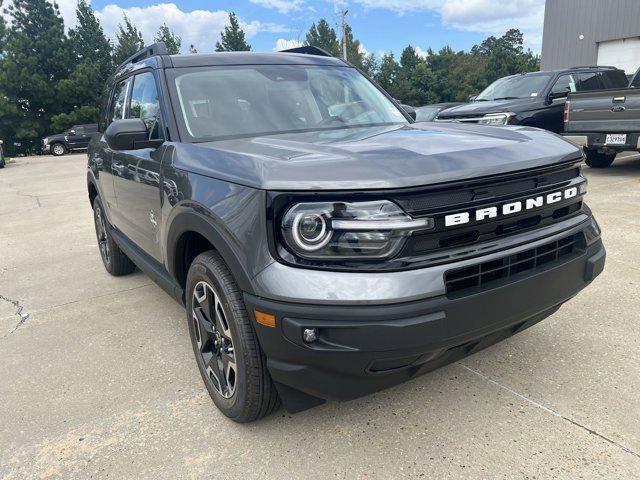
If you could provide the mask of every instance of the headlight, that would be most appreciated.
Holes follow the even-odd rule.
[[[47,145],[49,141],[48,138],[46,138],[42,140],[43,144],[43,145]]]
[[[503,125],[507,125],[510,121],[514,114],[510,113],[497,113],[493,114],[488,114],[483,116],[478,122],[480,124],[491,125],[496,126]]]
[[[308,259],[341,259],[390,257],[398,251],[402,244],[402,240],[416,230],[432,229],[435,221],[431,218],[413,219],[394,203],[386,200],[365,202],[334,202],[300,203],[290,207],[283,217],[281,225],[282,236],[287,248],[297,256]]]

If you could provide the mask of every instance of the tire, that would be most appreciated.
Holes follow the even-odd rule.
[[[186,305],[189,330],[197,364],[206,387],[214,403],[223,414],[239,424],[257,420],[273,412],[279,406],[279,398],[266,366],[266,358],[262,351],[243,300],[241,292],[227,266],[217,252],[209,251],[199,255],[190,266],[186,284]]]
[[[60,143],[53,143],[50,147],[50,151],[53,156],[61,156],[67,153],[67,149],[64,144]]]
[[[596,150],[585,149],[586,158],[585,162],[589,167],[594,168],[605,168],[610,167],[616,157],[616,153],[608,154],[604,153],[600,153]]]
[[[105,268],[112,276],[123,276],[131,273],[136,269],[135,265],[118,246],[111,235],[111,228],[104,213],[104,208],[98,196],[93,201],[94,218],[94,222],[100,254]]]

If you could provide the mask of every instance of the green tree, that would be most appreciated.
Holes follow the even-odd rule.
[[[56,89],[59,104],[64,113],[52,117],[52,131],[60,131],[60,118],[67,119],[72,123],[93,123],[98,121],[99,107],[104,86],[113,69],[111,58],[111,44],[104,34],[102,27],[94,12],[86,0],[79,0],[77,6],[76,13],[78,20],[78,25],[69,31],[69,40],[74,56],[75,65],[68,78],[60,80]]]
[[[375,79],[380,86],[387,91],[390,95],[394,96],[394,83],[398,74],[399,66],[394,57],[393,53],[383,55],[380,62],[380,66]]]
[[[159,29],[154,39],[155,42],[164,42],[167,48],[169,54],[179,54],[181,48],[182,42],[180,37],[170,30],[165,22]]]
[[[236,51],[251,51],[251,46],[245,41],[245,34],[240,26],[236,14],[230,11],[229,18],[230,25],[225,27],[224,31],[221,34],[221,41],[216,42],[215,52]]]
[[[132,25],[128,17],[124,14],[124,26],[120,23],[118,32],[116,34],[117,43],[114,49],[113,56],[114,63],[118,65],[124,61],[124,60],[133,55],[144,47],[144,41],[140,32],[136,27]]]
[[[9,154],[14,143],[20,144],[20,151],[33,151],[38,148],[40,139],[47,134],[51,117],[59,112],[59,104],[56,94],[56,87],[59,81],[68,76],[72,57],[64,32],[63,22],[57,5],[46,0],[14,0],[7,10],[12,22],[6,30],[3,55],[0,64],[0,84],[2,88],[0,106],[0,136],[7,141]]]
[[[338,57],[342,57],[341,44],[338,40],[336,32],[325,19],[321,19],[317,24],[312,24],[309,31],[306,35],[306,38],[304,44],[308,46],[313,46],[321,48],[328,52],[332,55]]]

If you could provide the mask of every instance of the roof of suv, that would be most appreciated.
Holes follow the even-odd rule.
[[[280,53],[232,52],[219,52],[221,53],[206,54],[172,55],[168,57],[173,67],[179,68],[184,67],[226,65],[322,65],[346,66],[345,62],[340,58],[294,53]]]

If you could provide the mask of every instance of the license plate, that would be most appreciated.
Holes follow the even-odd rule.
[[[622,145],[626,144],[627,135],[625,134],[607,134],[605,144],[610,145]]]

